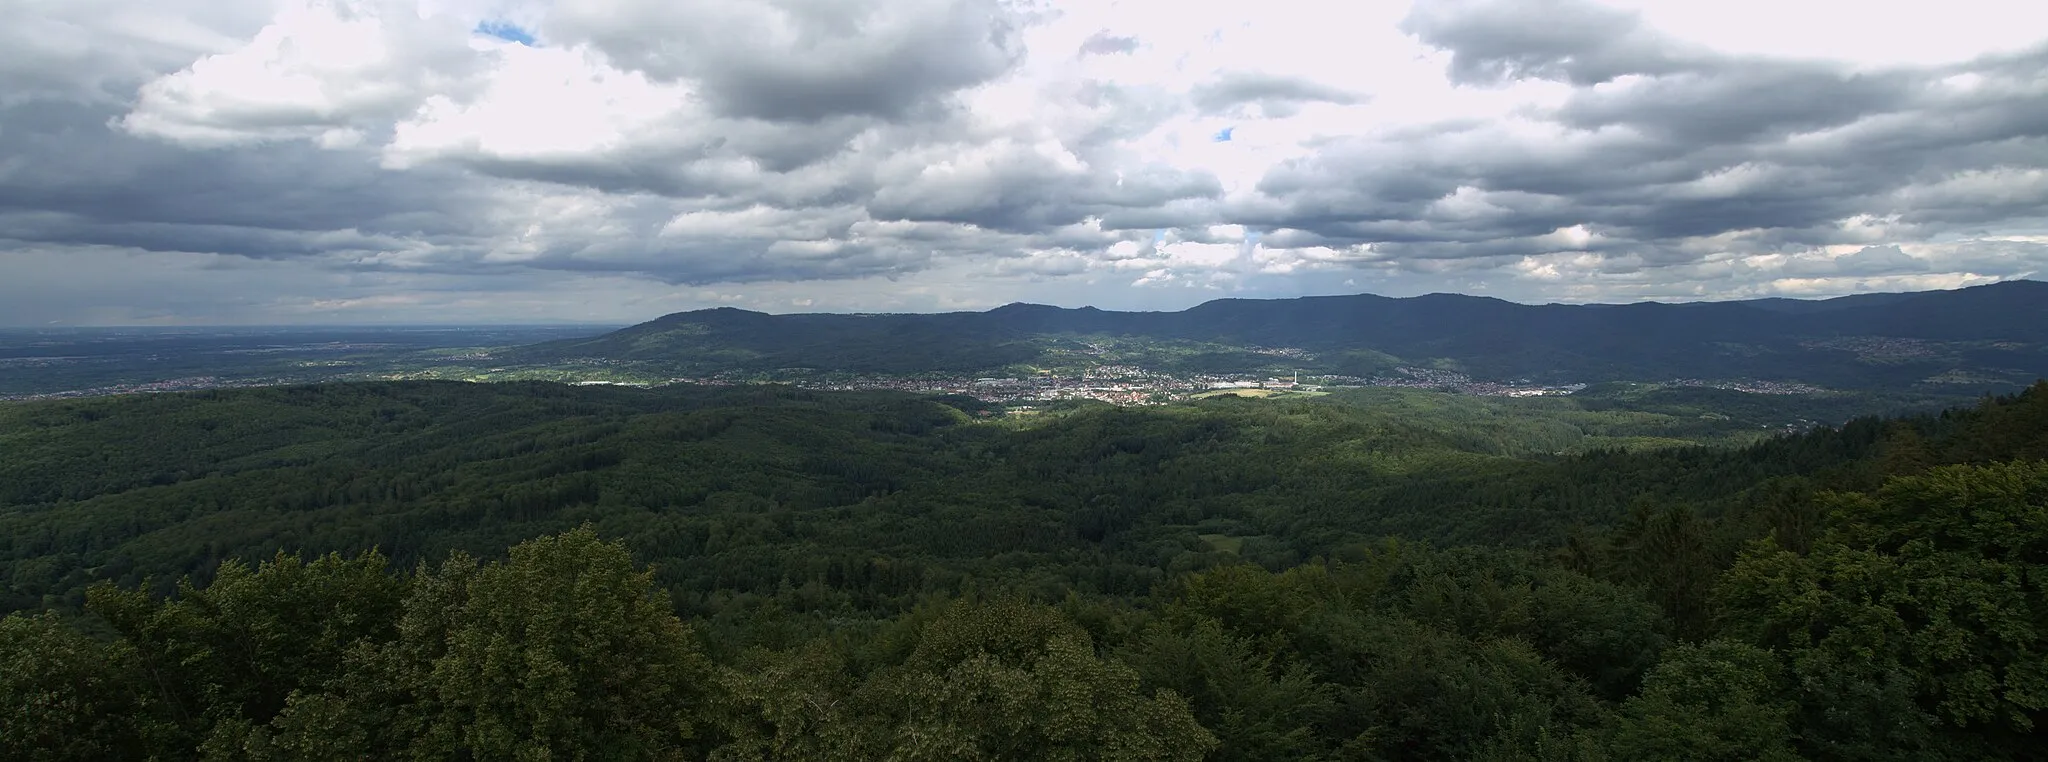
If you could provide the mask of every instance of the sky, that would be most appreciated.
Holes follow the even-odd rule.
[[[1993,0],[1838,2],[1818,0],[1360,0],[0,0],[0,325],[638,322],[676,311],[727,305],[769,312],[979,310],[1017,301],[1111,309],[1180,309],[1215,298],[1458,292],[1536,303],[1800,297],[1955,287],[2048,275],[2048,4]]]

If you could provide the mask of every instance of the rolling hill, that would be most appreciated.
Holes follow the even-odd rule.
[[[904,314],[769,314],[726,308],[679,313],[594,338],[565,340],[521,348],[510,355],[525,361],[589,360],[650,365],[684,373],[1004,373],[1079,365],[1134,364],[1171,372],[1246,372],[1293,369],[1315,373],[1370,375],[1408,366],[1456,371],[1481,379],[1529,379],[1548,382],[1656,381],[1676,378],[1757,379],[1856,389],[1944,386],[2016,386],[2048,373],[2048,282],[2015,281],[1949,291],[1863,295],[1824,300],[1767,299],[1731,302],[1525,305],[1492,298],[1446,294],[1402,298],[1362,295],[1269,300],[1220,299],[1178,312],[1122,312],[1016,303],[980,313]]]

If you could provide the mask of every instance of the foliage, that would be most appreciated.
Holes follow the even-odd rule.
[[[2048,528],[2048,463],[2015,463],[1990,467],[1952,466],[1893,480],[1875,494],[1837,495],[1828,533],[1804,556],[1763,542],[1745,553],[1722,583],[1730,633],[1785,654],[1808,702],[1822,710],[1807,720],[1819,749],[1878,754],[1872,743],[1892,754],[1978,756],[2008,754],[2032,744],[2048,709]]]
[[[776,388],[643,390],[397,383],[3,407],[0,538],[16,607],[47,609],[0,618],[0,757],[11,759],[1361,759],[2031,759],[2048,715],[2048,462],[2048,385],[1938,415],[1862,420],[1742,447],[1542,454],[1514,438],[1550,427],[1540,419],[1479,425],[1481,407],[1431,417],[1338,399],[1210,402],[1148,411],[1080,406],[1028,422],[976,423],[954,403],[899,395],[822,395]]]
[[[531,759],[663,759],[683,757],[697,739],[696,724],[711,678],[709,666],[686,627],[621,545],[602,542],[586,528],[517,545],[507,560],[482,565],[462,554],[418,575],[391,642],[366,641],[353,656],[354,673],[330,691],[302,695],[279,721],[276,747],[288,756]]]
[[[1119,595],[1144,594],[1165,575],[1240,557],[1276,565],[1297,562],[1344,544],[1394,534],[1451,543],[1554,544],[1575,524],[1611,522],[1646,490],[1692,501],[1733,501],[1759,477],[1815,467],[1787,453],[1733,461],[1714,451],[1610,452],[1637,433],[1721,437],[1723,430],[1682,428],[1670,417],[1633,418],[1537,401],[1518,404],[1423,392],[1365,393],[1310,400],[1216,402],[1148,409],[1084,407],[1023,422],[972,423],[964,401],[893,394],[822,394],[779,387],[631,389],[524,384],[401,383],[292,387],[0,406],[0,610],[80,606],[87,585],[103,579],[132,587],[153,576],[161,594],[182,574],[204,581],[224,559],[259,560],[286,549],[318,553],[380,547],[403,566],[458,550],[488,555],[521,540],[590,522],[650,560],[686,612],[709,614],[790,588],[813,591],[804,608],[901,612],[928,589],[956,590],[964,577],[1034,577],[1037,585]],[[1218,535],[1233,552],[1213,553],[1203,535]]]
[[[71,627],[52,612],[38,615],[13,614],[0,619],[0,758],[25,761],[136,758],[148,747],[147,738],[156,732],[145,688],[149,677],[136,663],[132,647],[124,643],[105,643]]]
[[[1652,671],[1640,695],[1629,698],[1620,709],[1620,719],[1605,734],[1599,749],[1612,759],[1745,760],[1801,760],[1793,749],[1790,716],[1798,705],[1783,698],[1786,688],[1781,666],[1771,652],[1738,643],[1720,640],[1676,648]]]

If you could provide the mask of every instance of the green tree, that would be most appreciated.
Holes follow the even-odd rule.
[[[1618,760],[1647,760],[1656,759],[1740,762],[1755,760],[1778,762],[1801,759],[1792,749],[1791,716],[1797,705],[1784,698],[1786,688],[1781,666],[1770,651],[1722,640],[1674,648],[1646,679],[1640,694],[1625,701],[1618,720],[1598,745],[1606,757]]]
[[[860,705],[878,722],[877,760],[1112,760],[1129,762],[1202,759],[1216,744],[1216,739],[1196,722],[1183,699],[1163,689],[1148,697],[1140,693],[1137,673],[1128,666],[1098,657],[1087,634],[1052,608],[1010,600],[956,604],[925,628],[906,663],[879,671],[861,688]]]
[[[0,619],[0,758],[26,762],[136,758],[147,756],[150,750],[146,737],[157,719],[135,667],[132,649],[121,643],[107,644],[74,630],[52,613],[32,616],[14,614]]]
[[[847,659],[833,644],[819,640],[784,654],[757,649],[719,671],[724,704],[717,716],[728,741],[711,753],[713,762],[749,762],[856,759],[880,753],[880,738],[852,702],[859,683],[849,674]]]
[[[332,553],[308,563],[295,555],[281,553],[254,568],[232,559],[218,568],[211,583],[203,587],[188,578],[179,584],[178,598],[160,603],[146,593],[103,585],[89,591],[88,607],[118,631],[146,680],[151,697],[175,722],[177,731],[161,741],[164,753],[188,754],[200,744],[217,750],[239,748],[250,729],[267,723],[283,709],[294,691],[318,688],[342,677],[345,654],[356,644],[382,642],[395,638],[394,622],[405,591],[404,580],[385,574],[386,560],[374,550],[349,560]]]
[[[1162,621],[1152,624],[1124,655],[1148,685],[1162,686],[1188,698],[1196,718],[1215,733],[1220,743],[1212,758],[1218,760],[1318,759],[1325,751],[1316,729],[1335,709],[1334,686],[1319,681],[1305,664],[1285,664],[1273,650],[1251,638],[1232,635],[1216,620],[1198,616],[1189,624]]]
[[[1672,623],[1679,638],[1698,638],[1708,633],[1712,618],[1711,603],[1712,582],[1723,563],[1716,558],[1707,525],[1686,505],[1656,505],[1651,501],[1639,499],[1615,534],[1612,576],[1625,583],[1643,586]]]
[[[1901,421],[1892,424],[1880,448],[1876,466],[1880,473],[1889,476],[1908,476],[1922,473],[1936,464],[1936,455],[1931,449],[1926,439],[1911,423]]]
[[[1536,753],[1546,744],[1569,738],[1571,728],[1600,719],[1601,709],[1583,678],[1566,673],[1532,646],[1527,635],[1560,629],[1556,622],[1530,617],[1528,588],[1473,566],[1477,559],[1471,554],[1443,554],[1397,547],[1356,564],[1314,564],[1274,574],[1247,565],[1217,569],[1185,579],[1167,618],[1195,623],[1212,618],[1230,636],[1247,640],[1275,656],[1282,676],[1298,664],[1328,686],[1335,709],[1292,719],[1314,718],[1320,756],[1328,758],[1469,759],[1486,754],[1514,756]],[[1583,655],[1611,648],[1606,633],[1578,642],[1560,638],[1549,643],[1559,652]],[[1256,702],[1240,707],[1227,700],[1204,706],[1204,718],[1241,711],[1254,718]],[[1635,624],[1615,624],[1619,642],[1634,640]]]
[[[351,653],[354,673],[329,693],[298,696],[278,723],[275,747],[281,757],[314,758],[387,757],[547,760],[679,759],[695,755],[712,676],[698,645],[652,582],[652,571],[637,568],[621,544],[604,542],[587,527],[515,545],[506,561],[484,564],[459,553],[434,571],[423,571],[406,603],[396,642]]]
[[[1744,553],[1718,592],[1731,610],[1725,620],[1728,633],[1786,654],[1805,710],[1808,742],[1826,754],[1974,758],[2009,757],[2033,743],[2048,718],[2048,463],[2015,463],[1988,467],[1950,466],[1891,481],[1874,495],[1835,495],[1827,534],[1803,557],[1764,541]]]

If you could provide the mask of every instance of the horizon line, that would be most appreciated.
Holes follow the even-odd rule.
[[[731,311],[774,316],[872,316],[984,314],[1011,307],[1038,307],[1063,310],[1086,310],[1131,314],[1173,314],[1220,302],[1273,302],[1370,297],[1398,301],[1450,297],[1497,301],[1526,307],[1622,307],[1648,305],[1731,304],[1772,301],[1822,302],[1872,296],[1899,296],[1963,291],[2023,283],[2048,284],[2048,280],[2035,279],[2030,273],[2026,276],[1973,285],[1912,291],[1871,291],[1830,296],[1762,296],[1722,299],[1709,297],[1672,301],[1651,299],[1629,302],[1526,302],[1490,295],[1440,291],[1408,296],[1390,296],[1368,292],[1337,294],[1314,294],[1286,297],[1218,297],[1176,310],[1129,310],[1104,308],[1091,305],[1069,306],[1018,301],[980,309],[917,311],[856,311],[768,312],[731,306],[702,307],[661,314],[637,321],[446,322],[324,323],[59,324],[0,324],[0,330],[13,331],[100,329],[211,330],[253,329],[442,329],[569,328],[624,328],[672,316],[706,312]]]

